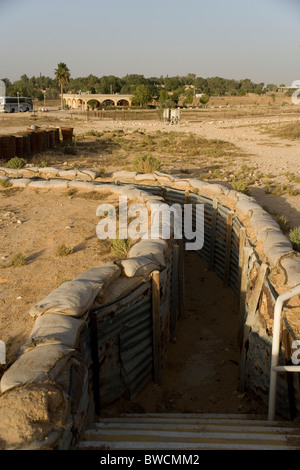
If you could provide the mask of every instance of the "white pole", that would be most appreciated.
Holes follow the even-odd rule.
[[[270,378],[269,401],[268,420],[273,421],[275,418],[276,399],[277,377],[277,370],[275,370],[276,366],[278,365],[278,361],[280,349],[280,324],[282,308],[285,301],[289,299],[295,295],[300,294],[300,284],[278,296],[275,303],[274,313],[273,332],[272,348],[271,365]]]

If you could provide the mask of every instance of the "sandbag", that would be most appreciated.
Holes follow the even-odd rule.
[[[76,177],[77,175],[77,170],[60,170],[59,173],[59,177],[63,178],[72,179]]]
[[[50,179],[52,180],[47,181],[47,187],[50,189],[66,189],[68,186],[68,181],[64,180],[54,179]]]
[[[99,174],[98,172],[91,170],[78,170],[77,174],[77,178],[93,180],[96,179]]]
[[[13,187],[17,187],[24,188],[32,181],[28,178],[12,178],[14,179],[10,179],[10,183],[11,183]]]
[[[165,240],[159,239],[154,240],[150,239],[148,240],[142,240],[138,242],[129,250],[128,254],[128,258],[134,258],[144,256],[156,263],[157,263],[161,266],[165,266],[164,250],[166,250],[169,244]]]
[[[52,167],[43,167],[39,168],[39,173],[40,177],[45,178],[54,178],[58,176],[59,176],[59,169]]]
[[[122,170],[113,173],[112,178],[115,180],[123,182],[124,181],[129,182],[127,181],[132,182],[134,181],[137,174],[137,172]]]
[[[46,180],[34,180],[36,181],[31,181],[28,186],[32,188],[47,189],[51,188],[50,187],[50,181]]]
[[[25,167],[17,170],[18,176],[25,177],[35,177],[39,176],[39,168],[37,167]]]
[[[114,301],[128,294],[132,290],[139,285],[144,282],[144,276],[136,276],[131,278],[127,277],[121,277],[116,280],[110,284],[109,289],[104,289],[101,293],[96,300],[95,307],[109,303]],[[97,304],[98,301],[98,306]]]
[[[2,393],[13,387],[14,387],[35,382],[40,382],[55,381],[56,378],[64,368],[74,350],[65,345],[57,344],[53,345],[47,345],[36,348],[21,354],[11,366],[3,375],[0,384]]]
[[[68,185],[70,188],[83,189],[92,191],[94,190],[94,186],[93,183],[89,182],[73,180],[68,183]]]
[[[159,268],[159,263],[155,263],[152,259],[144,256],[137,257],[123,260],[120,263],[124,269],[124,273],[127,277],[131,277],[140,276],[148,277],[151,272]]]
[[[78,340],[80,332],[85,324],[84,320],[65,315],[55,314],[46,314],[37,318],[33,328],[27,340],[21,349],[24,352],[32,349],[41,345],[49,344],[62,344],[71,348],[74,348]]]
[[[112,281],[121,275],[121,268],[114,264],[102,264],[104,265],[94,267],[78,275],[74,280],[79,280],[84,281],[104,284],[109,281]]]
[[[42,300],[29,310],[29,313],[32,317],[39,316],[45,313],[56,313],[80,317],[88,310],[93,303],[95,298],[99,293],[103,285],[101,282],[98,283],[90,281],[78,280],[72,280],[62,284]]]
[[[18,175],[18,171],[19,171],[18,169],[8,168],[2,168],[1,166],[1,174],[5,174],[7,176],[12,177],[16,177],[21,175]]]
[[[135,176],[135,180],[138,182],[143,181],[156,181],[156,180],[155,176],[151,173],[148,173],[144,174],[138,174]]]

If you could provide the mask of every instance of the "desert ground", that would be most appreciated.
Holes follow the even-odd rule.
[[[195,177],[243,191],[255,198],[280,224],[287,236],[290,228],[300,226],[300,142],[291,131],[299,124],[300,106],[290,104],[288,97],[284,102],[237,101],[228,103],[225,99],[214,99],[214,107],[190,111],[182,110],[180,122],[176,124],[163,123],[153,111],[143,121],[139,112],[129,113],[115,112],[100,118],[90,111],[89,115],[71,110],[62,112],[50,107],[48,112],[0,116],[0,134],[6,134],[25,130],[31,126],[68,126],[74,129],[73,144],[67,149],[62,146],[35,157],[27,164],[52,166],[65,169],[78,168],[94,169],[99,172],[98,181],[109,181],[113,172],[120,170],[133,170],[136,156],[150,154],[160,162],[160,171],[184,177]],[[28,310],[64,281],[72,278],[92,266],[114,259],[110,243],[97,239],[95,229],[97,222],[96,209],[100,202],[116,202],[110,193],[100,198],[83,192],[56,190],[54,194],[48,190],[0,187],[0,241],[0,337],[7,345],[7,364],[0,367],[0,376],[13,360],[18,349],[26,340],[35,322]],[[219,313],[221,308],[217,301],[205,306],[207,321],[193,344],[189,341],[183,342],[202,321],[197,310],[200,300],[193,297],[193,291],[188,291],[186,316],[178,333],[178,344],[171,346],[169,373],[160,389],[151,384],[144,398],[132,405],[147,411],[188,410],[204,411],[197,392],[188,378],[190,374],[188,368],[198,367],[202,372],[201,381],[209,383],[212,376],[224,377],[219,382],[220,388],[208,394],[204,391],[208,408],[216,409],[222,393],[222,380],[227,380],[224,390],[237,411],[255,408],[250,398],[237,395],[235,382],[227,379],[237,372],[237,351],[234,326],[228,327],[226,335],[224,325],[233,325],[236,316],[234,299],[228,290],[222,293],[223,317]],[[209,370],[205,368],[211,359],[203,363],[203,353],[199,352],[197,344],[206,331],[206,351],[213,351],[220,346],[225,352]],[[195,280],[210,283],[211,289],[218,281],[212,272],[208,275],[205,265],[200,265]],[[189,279],[193,278],[192,268],[197,265],[190,255],[186,262]],[[167,388],[181,375],[183,385],[177,385],[172,392]],[[217,334],[224,331],[224,344]],[[194,389],[187,399],[187,389]]]

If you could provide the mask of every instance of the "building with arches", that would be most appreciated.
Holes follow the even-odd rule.
[[[81,93],[77,94],[63,94],[63,100],[64,106],[67,106],[71,109],[85,110],[109,107],[126,107],[131,106],[132,102],[133,95],[125,94],[127,95],[115,94],[100,94]]]

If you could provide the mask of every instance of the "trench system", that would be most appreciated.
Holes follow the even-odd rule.
[[[258,396],[251,392],[245,392],[240,383],[240,359],[241,355],[238,336],[238,322],[239,316],[238,297],[224,281],[201,256],[201,252],[189,251],[183,249],[184,273],[184,310],[177,323],[175,339],[168,344],[166,358],[161,374],[161,382],[150,381],[134,398],[128,399],[122,398],[100,409],[100,417],[112,417],[124,413],[200,413],[251,414],[267,416],[268,408]]]
[[[197,253],[185,251],[184,258],[185,277],[184,281],[185,291],[185,306],[183,316],[178,323],[175,343],[170,341],[165,365],[162,371],[162,378],[160,386],[151,381],[134,400],[123,402],[121,406],[122,412],[171,413],[239,413],[267,415],[267,408],[258,397],[240,390],[239,381],[239,365],[240,355],[238,343],[238,311],[236,297],[215,272],[210,270],[207,263],[201,259]]]
[[[109,291],[110,303],[102,303],[86,312],[88,320],[76,341],[76,367],[67,363],[55,380],[67,389],[73,404],[68,413],[68,425],[61,436],[61,430],[55,431],[51,438],[53,443],[57,438],[59,448],[69,448],[73,439],[77,440],[84,428],[102,417],[112,417],[127,413],[207,413],[267,415],[266,394],[260,399],[256,391],[268,390],[269,350],[269,340],[260,336],[261,330],[255,331],[252,336],[245,334],[245,315],[257,308],[258,297],[250,294],[250,308],[244,310],[247,292],[261,293],[264,277],[258,283],[257,279],[266,266],[257,262],[257,255],[246,237],[246,231],[237,215],[211,192],[203,194],[173,187],[132,184],[130,189],[147,190],[146,201],[151,201],[153,195],[167,203],[192,204],[195,218],[195,204],[204,204],[204,244],[200,251],[187,251],[182,243],[165,243],[164,262],[157,261],[149,271],[136,278],[128,291],[128,284],[121,286],[127,280],[122,276],[118,285],[106,271],[100,274]],[[279,387],[280,413],[286,414],[288,384],[283,379]],[[13,364],[4,375],[10,387],[19,371]],[[158,356],[162,356],[161,380],[157,381],[155,377]],[[179,315],[176,322],[176,330],[171,328],[174,317],[174,306],[178,305]],[[273,295],[270,282],[263,285],[267,295]],[[163,347],[160,352],[155,349],[155,340],[160,339]],[[123,185],[115,191],[121,194],[128,191]],[[255,386],[255,396],[245,391]],[[241,340],[242,329],[248,344]],[[34,446],[42,446],[40,440]],[[246,347],[247,365],[244,357]],[[295,388],[296,399],[299,388]],[[253,257],[250,265],[248,256]],[[117,180],[113,183],[117,185],[121,183]]]

